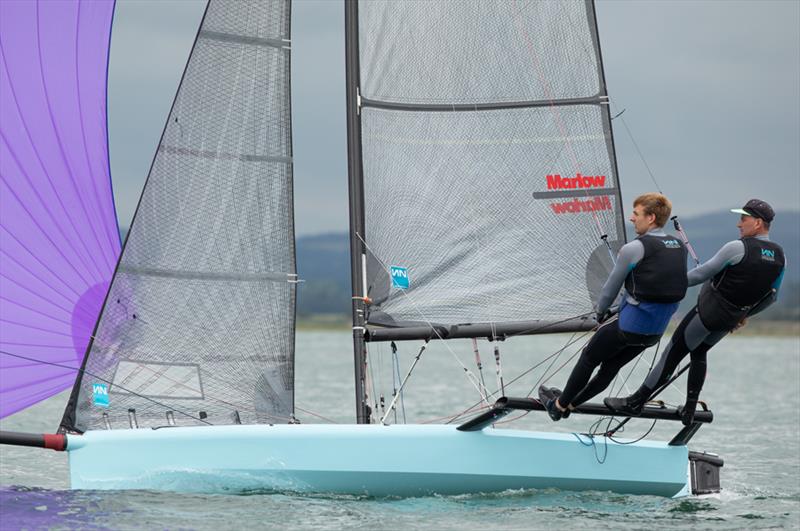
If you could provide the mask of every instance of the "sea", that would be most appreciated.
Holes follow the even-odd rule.
[[[731,334],[710,352],[708,376],[702,398],[715,413],[714,423],[704,426],[690,442],[690,449],[718,453],[724,460],[721,494],[675,499],[598,491],[518,490],[495,493],[407,498],[379,498],[364,496],[305,495],[288,492],[250,492],[246,494],[190,494],[150,491],[70,491],[66,453],[6,446],[0,447],[0,529],[465,529],[781,529],[800,529],[800,337]],[[389,416],[388,422],[422,422],[444,417],[447,421],[480,399],[475,382],[484,381],[489,389],[497,388],[498,376],[493,351],[498,345],[506,394],[524,397],[542,383],[562,387],[586,337],[568,334],[514,338],[498,343],[478,341],[483,367],[479,372],[470,341],[432,342],[420,357],[403,390],[403,399]],[[299,331],[296,343],[296,407],[301,422],[354,422],[354,395],[350,332],[336,331]],[[390,344],[369,345],[370,387],[387,405],[400,377],[405,377],[420,349],[420,343],[400,343],[394,360]],[[0,429],[39,433],[54,432],[68,396],[66,392],[0,421]],[[495,429],[517,428],[571,432],[587,432],[598,418],[578,415],[556,423],[536,411]],[[620,395],[634,390],[643,379],[655,356],[652,348],[622,370],[609,392]],[[646,437],[653,440],[669,440],[681,425],[660,420]],[[682,403],[685,391],[685,376],[659,398],[670,404]],[[623,436],[633,438],[646,434],[651,421],[630,421]]]

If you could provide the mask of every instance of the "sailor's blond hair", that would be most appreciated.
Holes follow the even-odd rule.
[[[661,193],[651,192],[639,196],[634,200],[633,207],[641,205],[645,214],[655,216],[655,224],[659,227],[663,227],[669,218],[672,210],[672,205],[669,199]]]

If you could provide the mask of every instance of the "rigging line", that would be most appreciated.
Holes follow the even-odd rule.
[[[658,419],[654,419],[650,427],[643,435],[636,439],[629,441],[622,441],[614,438],[613,434],[602,434],[610,440],[616,443],[616,444],[625,445],[633,444],[642,440],[648,436],[652,431],[657,423]]]
[[[50,307],[59,309],[63,311],[68,315],[72,316],[72,310],[57,304],[30,289],[23,286],[14,280],[9,278],[0,271],[0,278],[3,278],[20,288],[44,301],[48,302]],[[0,295],[0,300],[6,301],[7,303],[14,304],[32,312],[37,313],[44,317],[55,320],[59,320],[58,318],[22,304],[17,301],[4,296]],[[69,322],[60,321],[71,326],[71,321]]]
[[[663,193],[655,177],[642,153],[625,120],[621,115],[625,112],[625,108],[614,117],[614,119],[619,117],[628,135],[636,150],[639,157],[645,166],[649,174],[659,193]],[[696,265],[700,265],[700,261],[689,240],[687,235],[683,230],[678,220],[678,215],[669,218],[673,221],[674,227],[681,237]]]
[[[555,356],[556,356],[570,345],[569,343],[552,354],[509,381],[508,386],[519,380]],[[446,423],[449,424],[460,418],[465,414],[477,408],[487,409],[491,406],[480,406],[484,402],[480,400],[465,410],[451,417],[450,415],[440,418],[442,419],[447,418],[451,419]],[[573,344],[581,339],[591,332],[587,331],[570,343]],[[527,394],[528,397],[532,392],[532,391]]]
[[[472,337],[471,340],[473,348],[473,352],[475,356],[476,365],[478,369],[480,376],[481,381],[482,395],[487,406],[488,406],[488,398],[484,376],[482,368],[482,364],[479,349],[477,342],[477,338]]]
[[[390,404],[381,420],[381,424],[385,424],[386,420],[393,409],[398,398],[402,392],[406,384],[426,347],[427,347],[428,342],[427,339],[421,347],[406,375],[400,385],[399,393],[394,396]]]
[[[66,372],[55,375],[51,373],[42,376],[35,380],[24,382],[12,387],[4,387],[2,392],[9,393],[31,387],[36,387],[38,396],[46,395],[50,392],[56,393],[65,389],[70,385],[71,375]],[[41,389],[40,384],[50,384],[46,387]],[[65,382],[63,380],[69,376],[69,380]]]
[[[0,323],[5,323],[18,326],[24,328],[32,330],[36,330],[50,334],[66,337],[73,338],[74,335],[71,330],[69,333],[53,330],[46,328],[35,326],[31,324],[17,321],[13,321],[5,318],[0,317]]]
[[[467,378],[477,391],[480,397],[481,391],[479,381],[464,364],[451,348],[441,335],[437,327],[434,326],[421,311],[412,297],[405,290],[401,290],[402,295],[407,298],[417,313],[436,335],[438,339],[442,342],[447,350],[456,360],[463,370]],[[391,272],[388,266],[372,250],[360,234],[356,232],[355,234],[362,243],[367,251],[371,254],[391,278]]]
[[[545,378],[542,379],[542,383],[545,383],[562,369],[573,359],[582,351],[579,349],[562,364],[551,374]],[[532,389],[528,394],[528,396],[533,393],[534,389]]]
[[[547,359],[551,360],[549,364],[545,369],[542,374],[539,378],[534,384],[530,391],[525,396],[530,396],[533,392],[537,390],[539,386],[542,382],[547,374],[563,352],[576,341],[573,341],[575,335],[573,332],[573,335],[567,343]],[[580,336],[583,337],[588,334],[588,332]],[[583,348],[582,344],[579,348]]]
[[[517,421],[528,415],[531,411],[532,410],[529,410],[515,417],[497,421],[493,424],[505,424]]]
[[[482,402],[480,402],[460,412],[455,414],[454,417],[452,413],[448,415],[431,419],[426,420],[419,423],[422,424],[428,424],[440,421],[447,419],[451,419],[445,424],[449,424],[455,420],[460,418],[469,413],[472,413],[479,410],[487,410],[492,407]]]
[[[340,423],[336,421],[314,412],[300,407],[300,406],[295,405],[295,408],[305,413],[321,419],[333,424],[338,424]]]
[[[523,335],[526,335],[546,329],[559,324],[565,323],[570,321],[587,317],[595,313],[594,311],[590,311],[584,313],[540,325],[518,332],[506,334],[505,336],[506,339]]]
[[[145,399],[173,410],[167,405],[158,402],[136,392],[128,389],[119,384],[114,384],[110,381],[103,378],[88,371],[66,365],[23,356],[0,350],[0,353],[34,362],[33,366],[45,364],[67,369],[71,371],[82,372],[94,378],[99,379],[135,396]],[[209,399],[216,402],[233,407],[241,411],[245,411],[251,413],[255,413],[256,409],[254,408],[228,402],[209,395]],[[268,417],[277,419],[288,420],[292,418],[274,414],[267,414]],[[194,389],[166,376],[165,379],[172,381],[179,386],[182,386],[194,391]],[[315,416],[334,422],[312,412],[304,410],[298,407],[298,409]],[[206,376],[214,376],[208,374]]]
[[[393,394],[398,394],[397,386],[400,382],[401,378],[401,374],[399,360],[396,343],[393,340],[390,345],[392,353],[392,376]],[[400,391],[400,401],[403,420],[403,424],[407,423],[403,394]],[[395,424],[397,421],[397,416],[395,412]]]
[[[143,370],[148,371],[164,379],[173,383],[175,387],[184,388],[196,393],[201,391],[188,385],[156,371],[142,364],[147,362],[137,362],[133,360],[127,360]],[[254,408],[252,409],[242,404],[238,404],[230,402],[217,398],[212,395],[208,395],[209,400],[215,402],[243,411],[248,411],[255,412]],[[215,374],[202,370],[202,372],[207,380],[213,380],[217,379]],[[271,417],[278,418],[289,419],[289,417],[283,417],[279,415],[267,415]],[[136,396],[144,398],[144,396],[134,392],[128,391]],[[49,363],[41,360],[30,359],[38,363]],[[97,340],[96,336],[90,335],[88,339]],[[125,388],[118,384],[114,384],[119,388],[127,391]],[[69,370],[80,371],[76,367]],[[67,348],[73,348],[71,345]],[[96,377],[87,372],[91,376]],[[141,321],[145,324],[148,323]]]
[[[614,383],[612,383],[611,390],[611,396],[618,396],[624,387],[628,392],[626,384],[629,379],[632,375],[641,360],[643,356],[641,354],[637,356],[636,361],[626,377],[623,381],[619,389],[614,393],[614,388],[616,384],[616,377]],[[660,345],[661,340],[659,339],[658,343],[655,346],[655,348],[648,372],[653,368],[655,361]],[[619,374],[617,372],[617,377]]]
[[[10,356],[31,361],[66,369],[80,373],[83,373],[110,385],[112,382],[85,369],[71,367],[66,365],[36,359],[8,352],[4,350],[0,350],[0,354],[4,354]],[[194,420],[201,422],[208,425],[214,424],[176,408],[174,408],[164,403],[160,402],[119,385],[116,385],[119,389],[160,406],[164,407],[169,410],[175,411]]]
[[[164,315],[153,310],[158,307],[145,304],[140,300],[135,302],[141,310],[134,312],[130,311],[120,298],[120,309],[125,315],[127,320],[134,320],[138,323],[152,327],[155,338],[162,341],[168,341],[172,339],[165,333],[171,330],[178,330],[174,327],[163,329],[157,324],[151,323],[149,318],[145,319],[140,316],[145,312],[153,312],[153,321],[159,323],[168,321]],[[245,327],[238,326],[221,329],[210,329],[205,326],[192,323],[182,323],[179,331],[184,332],[188,329],[197,333],[202,333],[217,341],[237,335],[245,335],[253,331],[263,330],[263,323]],[[193,311],[186,310],[186,313],[197,314],[200,307],[207,315],[215,315],[214,308],[199,305],[190,307],[183,305]],[[256,320],[244,311],[237,314],[235,323],[243,323]],[[186,339],[183,344],[185,346],[197,338],[191,338],[189,334],[182,334]],[[248,319],[237,319],[243,315],[248,316]],[[177,313],[173,311],[169,316],[173,316]],[[105,311],[110,311],[108,305]],[[132,318],[133,314],[137,316]]]
[[[579,354],[582,352],[588,341],[588,338],[571,356],[554,371],[547,376],[547,373],[554,364],[563,351],[558,353],[558,355],[550,364],[539,379],[525,396],[530,396],[538,389],[540,385],[544,385],[546,383],[554,376],[560,372],[570,362]]]
[[[237,327],[233,329],[217,330],[209,330],[205,327],[192,325],[184,325],[182,329],[193,328],[204,333],[215,339],[221,336],[230,337],[236,334],[242,335],[242,333],[263,328],[262,326],[255,326],[243,328]],[[167,334],[168,330],[161,330],[157,325],[150,329],[154,337],[164,342],[168,342],[172,340]],[[122,311],[124,311],[129,322],[132,319],[127,315],[133,315],[136,322],[148,327],[152,326],[149,320],[143,319],[128,311],[127,307],[123,305]],[[190,335],[183,335],[184,339],[183,344],[185,345],[189,343],[190,339]],[[207,378],[212,378],[215,376],[204,371]],[[246,411],[246,408],[231,404],[233,406]],[[208,314],[212,313],[210,309],[205,308]],[[145,304],[141,308],[150,309]],[[211,353],[203,349],[202,353]],[[219,399],[214,399],[223,403],[227,403]],[[104,348],[94,345],[93,348]],[[245,318],[241,320],[236,322],[244,322]],[[274,355],[271,359],[277,359]]]
[[[686,371],[690,368],[691,362],[689,362],[681,368],[667,381],[652,392],[648,398],[648,402],[652,400],[661,392],[668,387],[682,375]],[[613,429],[608,431],[606,435],[611,436],[623,427],[626,423],[630,421],[632,417],[626,417]]]
[[[625,110],[624,109],[614,117],[620,119],[628,135],[632,142],[639,157],[643,163],[647,170],[658,192],[663,194],[662,190],[657,181],[652,171],[643,155],[628,126],[622,114]]]

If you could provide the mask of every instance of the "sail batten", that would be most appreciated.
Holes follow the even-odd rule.
[[[608,104],[608,98],[604,96],[595,96],[591,97],[563,99],[557,100],[543,100],[513,101],[489,103],[465,103],[461,102],[455,103],[430,103],[426,104],[416,103],[403,103],[387,101],[374,100],[366,98],[361,98],[361,106],[368,107],[402,110],[431,111],[443,112],[448,111],[462,111],[495,110],[519,108],[577,105],[591,104],[604,105]]]

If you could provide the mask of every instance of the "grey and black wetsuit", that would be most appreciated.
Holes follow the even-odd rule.
[[[602,391],[609,385],[621,368],[647,348],[657,343],[686,292],[686,266],[687,252],[682,242],[660,229],[655,229],[620,248],[615,266],[601,292],[597,305],[598,315],[606,312],[616,298],[624,283],[625,288],[618,316],[601,326],[583,350],[559,399],[559,403],[564,407],[570,404],[576,406],[588,400]],[[599,364],[600,370],[590,381],[591,374]]]
[[[764,310],[776,300],[785,270],[785,258],[782,248],[764,235],[753,238],[745,238],[727,243],[707,262],[691,270],[688,274],[688,282],[690,286],[705,282],[696,306],[689,311],[679,325],[657,363],[649,373],[642,387],[635,393],[636,401],[646,400],[655,389],[667,381],[687,353],[691,353],[691,363],[689,371],[686,409],[693,412],[705,379],[707,351],[716,344],[745,317],[754,315]]]

